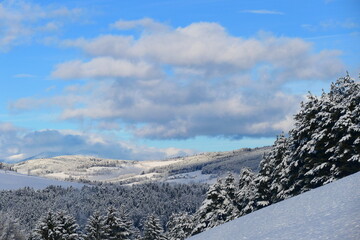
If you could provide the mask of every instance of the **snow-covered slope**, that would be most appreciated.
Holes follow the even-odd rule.
[[[193,182],[211,182],[220,175],[230,171],[238,172],[244,166],[249,167],[256,171],[262,156],[270,148],[259,148],[255,149],[242,149],[225,152],[219,152],[205,153],[187,157],[175,158],[165,160],[149,161],[137,161],[105,159],[90,156],[74,155],[61,156],[55,157],[29,160],[12,165],[11,167],[19,173],[63,180],[67,179],[114,182],[131,183],[139,183],[149,181],[157,181],[180,182],[184,183]]]
[[[8,171],[0,170],[0,190],[8,190],[17,189],[25,187],[30,187],[36,189],[42,189],[48,186],[52,185],[66,187],[70,187],[70,186],[78,188],[83,186],[83,184],[71,182],[59,181],[51,179],[44,178],[20,174],[10,171]]]
[[[360,239],[360,172],[337,181],[286,200],[262,209],[192,237],[191,240],[239,240],[243,239],[252,240],[274,239],[279,240],[288,240],[328,239],[341,240],[345,239],[350,240]]]

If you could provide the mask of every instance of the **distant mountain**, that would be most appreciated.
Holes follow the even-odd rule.
[[[15,172],[11,171],[0,170],[0,190],[10,190],[22,188],[26,187],[30,187],[36,189],[42,189],[47,187],[48,186],[53,185],[57,186],[68,187],[73,186],[71,187],[81,188],[85,184],[62,181],[51,179],[34,176],[30,176],[22,174],[19,174]]]
[[[360,233],[359,223],[360,221],[360,188],[357,186],[360,181],[360,172],[329,184],[272,205],[206,231],[190,238],[191,240],[195,240],[244,239],[253,239],[286,240],[291,239],[295,240],[306,239],[332,239],[336,240],[347,239],[359,239]]]
[[[19,173],[63,180],[112,182],[120,182],[124,184],[129,184],[153,181],[179,182],[183,183],[196,182],[213,182],[218,177],[230,172],[238,173],[242,167],[247,167],[258,172],[258,167],[263,155],[271,149],[268,147],[251,149],[248,148],[224,152],[216,152],[204,153],[186,157],[173,158],[165,160],[147,161],[137,161],[106,159],[89,156],[79,155],[69,155],[50,157],[46,157],[47,153],[37,155],[32,159],[14,164],[11,167]]]

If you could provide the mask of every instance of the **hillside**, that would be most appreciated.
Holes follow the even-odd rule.
[[[204,153],[192,156],[153,161],[137,161],[106,159],[79,155],[70,155],[48,158],[34,159],[14,164],[11,167],[19,173],[23,174],[46,177],[51,179],[93,181],[114,182],[120,182],[125,184],[152,181],[159,181],[180,182],[184,183],[191,182],[213,182],[218,176],[222,176],[229,171],[238,173],[242,167],[248,167],[256,171],[264,153],[270,151],[269,146],[264,148],[248,149],[242,149],[225,152],[220,152]]]
[[[47,187],[48,186],[53,185],[65,187],[70,187],[70,186],[74,187],[79,188],[83,186],[83,184],[63,181],[38,177],[34,176],[29,176],[21,174],[16,173],[11,171],[6,171],[0,170],[0,190],[10,190],[22,188],[26,187],[30,187],[36,189],[42,189]]]
[[[267,207],[194,236],[189,239],[194,240],[199,240],[204,239],[208,240],[249,239],[267,239],[286,240],[291,239],[295,240],[299,239],[357,239],[360,235],[360,188],[357,186],[360,181],[360,172],[337,181]]]

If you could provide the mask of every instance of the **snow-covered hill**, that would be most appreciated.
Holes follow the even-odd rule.
[[[25,187],[30,187],[36,189],[42,189],[47,187],[48,186],[52,185],[66,187],[70,187],[70,186],[78,188],[84,186],[82,185],[84,184],[71,182],[61,181],[33,176],[28,176],[23,174],[19,174],[15,172],[11,171],[8,171],[0,170],[0,190],[10,190],[17,189]]]
[[[225,152],[217,152],[205,153],[192,156],[153,161],[135,161],[125,160],[103,159],[90,156],[74,155],[70,155],[48,158],[36,159],[25,161],[12,165],[13,169],[20,173],[30,175],[40,176],[48,178],[66,180],[66,179],[98,181],[132,183],[139,183],[149,181],[159,181],[180,182],[184,183],[191,182],[212,182],[220,175],[224,174],[228,171],[239,172],[242,167],[249,167],[256,171],[264,153],[269,150],[268,146],[264,148],[248,149],[242,149]]]
[[[323,239],[354,240],[360,238],[360,172],[337,181],[310,191],[254,212],[227,223],[214,228],[190,238],[192,240],[239,240],[243,239],[252,240],[266,239],[271,240],[286,240],[290,239],[294,240]]]

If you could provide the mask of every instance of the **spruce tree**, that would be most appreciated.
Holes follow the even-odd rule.
[[[110,239],[116,239],[118,238],[119,224],[119,220],[117,216],[115,208],[111,207],[109,207],[107,211],[107,216],[106,214],[104,223],[106,227],[109,240]]]
[[[126,211],[124,207],[121,207],[119,211],[119,220],[118,218],[119,226],[119,230],[118,234],[120,237],[120,239],[131,239],[134,233],[134,228],[133,223],[130,219],[129,215]]]
[[[48,240],[56,240],[60,239],[58,234],[56,232],[57,223],[55,214],[53,212],[49,211],[38,223],[34,231],[34,237],[35,239]]]
[[[237,205],[239,209],[238,217],[249,213],[257,209],[257,206],[255,201],[255,197],[257,192],[257,188],[255,183],[255,179],[256,175],[251,169],[247,168],[243,168],[240,173],[238,190],[236,195],[237,199]]]
[[[89,219],[85,228],[86,233],[84,237],[85,240],[100,240],[107,239],[108,235],[106,226],[104,222],[105,220],[106,219],[97,212],[97,211],[93,213],[93,214]]]
[[[225,189],[224,185],[219,178],[217,182],[209,188],[206,198],[199,209],[195,214],[194,220],[195,226],[192,232],[192,235],[205,231],[205,230],[221,224],[231,220],[237,215],[237,208],[234,204],[232,200],[228,195]],[[232,192],[232,188],[230,192]]]
[[[330,93],[323,93],[320,98],[309,94],[307,102],[302,104],[300,112],[295,115],[295,128],[290,131],[289,142],[289,156],[283,160],[287,168],[280,176],[283,190],[279,192],[280,199],[295,195],[313,188],[315,188],[343,177],[356,172],[360,170],[360,84],[352,79],[348,76],[339,79],[331,85]]]
[[[161,226],[159,218],[154,215],[149,215],[146,220],[144,227],[144,235],[142,239],[143,240],[164,240],[166,239],[163,234],[163,230]]]
[[[170,217],[169,222],[168,220],[167,227],[168,231],[166,237],[167,235],[168,240],[182,240],[190,236],[194,226],[193,225],[193,216],[192,216],[185,212],[181,212],[179,213],[173,213]]]
[[[56,214],[57,227],[56,225],[55,230],[60,239],[65,240],[75,240],[79,239],[78,229],[79,227],[74,218],[71,216],[62,211],[61,211]]]

